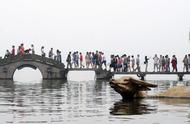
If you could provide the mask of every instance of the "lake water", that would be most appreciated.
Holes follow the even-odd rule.
[[[0,124],[65,124],[73,124],[80,123],[78,124],[93,123],[104,124],[108,123],[113,124],[132,124],[136,123],[151,124],[166,124],[170,123],[175,124],[190,124],[190,99],[137,99],[132,101],[124,102],[121,101],[121,96],[112,89],[106,81],[83,80],[77,81],[42,81],[26,82],[0,81]],[[180,83],[181,84],[189,85],[189,81],[180,82],[173,80],[164,80],[160,81],[156,80],[149,80],[151,82],[159,84],[159,87],[152,90],[149,94],[154,93],[159,91],[163,91],[170,87],[174,86]]]

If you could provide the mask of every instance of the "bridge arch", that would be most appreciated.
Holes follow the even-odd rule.
[[[12,81],[15,72],[17,69],[19,70],[23,68],[28,67],[33,69],[37,69],[38,68],[41,73],[43,79],[66,79],[65,74],[66,73],[65,71],[64,64],[59,62],[52,59],[51,59],[37,55],[31,54],[27,54],[23,56],[18,55],[10,58],[4,59],[0,59],[0,79],[11,79]]]
[[[11,71],[12,75],[12,77],[11,75],[12,80],[15,74],[16,70],[22,70],[23,68],[27,68],[27,67],[35,70],[38,69],[41,74],[42,78],[44,78],[43,73],[42,67],[41,69],[37,64],[32,63],[28,64],[30,63],[24,63],[22,64],[18,64],[17,68],[16,66],[15,69],[13,69],[12,73]]]

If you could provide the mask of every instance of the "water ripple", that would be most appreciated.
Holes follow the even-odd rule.
[[[12,123],[17,124],[44,124],[81,123],[122,123],[138,123],[142,122],[153,123],[162,123],[169,122],[170,117],[174,121],[181,123],[189,123],[190,117],[190,111],[189,107],[190,100],[172,99],[138,99],[130,101],[125,102],[121,101],[121,96],[118,94],[110,87],[108,82],[100,81],[70,81],[66,82],[62,81],[46,81],[34,83],[27,84],[26,82],[23,83],[19,82],[19,83],[8,81],[0,81],[0,124],[8,124]],[[158,88],[151,91],[152,92],[162,91],[176,84],[176,82],[168,81],[164,83],[157,82],[153,82],[159,84]]]

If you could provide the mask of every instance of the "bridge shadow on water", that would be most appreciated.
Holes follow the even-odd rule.
[[[61,89],[64,84],[68,82],[64,80],[43,80],[42,83],[42,89]]]
[[[15,90],[15,88],[14,81],[10,80],[0,80],[0,91],[3,92],[12,92],[12,94]]]

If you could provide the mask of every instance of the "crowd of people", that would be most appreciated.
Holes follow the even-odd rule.
[[[128,56],[125,54],[121,56],[117,55],[111,55],[111,59],[110,70],[112,67],[114,71],[120,72],[124,71],[125,72],[129,72],[134,71],[132,72],[139,71],[140,73],[140,55],[137,55],[136,61],[135,63],[135,59],[133,55],[132,56]],[[136,63],[136,67],[135,69],[135,65]]]
[[[111,61],[110,68],[113,68],[114,71],[119,72],[139,72],[141,71],[140,62],[140,55],[137,55],[136,60],[135,57],[132,55],[131,57],[130,55],[128,56],[125,54],[121,56],[117,55],[111,55]],[[171,60],[168,55],[162,56],[164,55],[160,55],[160,57],[156,56],[158,55],[156,53],[155,56],[151,59],[153,59],[154,66],[153,68],[153,72],[176,72],[178,71],[177,66],[177,59],[176,55],[173,55]],[[190,70],[190,54],[186,55],[185,56],[182,62],[183,62],[183,72],[189,72]],[[148,72],[148,64],[151,57],[149,57],[145,56],[143,63],[145,64],[145,72]],[[170,69],[170,65],[172,66],[172,70]]]
[[[141,66],[140,57],[139,53],[136,57],[133,55],[127,55],[125,54],[121,56],[117,55],[111,55],[110,58],[110,63],[111,64],[107,65],[106,57],[102,51],[88,52],[84,55],[83,56],[82,52],[74,51],[76,52],[69,52],[66,58],[67,68],[102,68],[107,69],[108,66],[110,71],[112,68],[112,70],[118,72],[140,72],[142,71]],[[176,72],[178,71],[177,64],[177,59],[176,55],[173,55],[171,59],[168,55],[162,55],[158,56],[156,53],[152,59],[153,61],[153,72],[168,72],[173,71],[171,72]],[[30,48],[26,49],[25,50],[24,45],[23,43],[18,46],[18,48],[16,52],[15,47],[13,44],[12,49],[13,50],[6,50],[6,52],[4,58],[8,58],[17,55],[31,54],[35,54],[34,44],[31,44]],[[55,55],[52,47],[50,49],[47,56],[46,55],[44,48],[42,45],[41,50],[41,56],[43,57],[48,57],[49,58],[59,62],[62,63],[62,60],[61,51],[57,49]],[[183,72],[189,72],[190,70],[190,53],[183,58]],[[143,71],[147,72],[148,70],[149,60],[152,58],[150,57],[145,56],[143,62],[142,62],[145,66],[145,70]],[[171,70],[170,66],[171,67],[173,68]]]
[[[107,67],[106,63],[106,59],[104,53],[100,51],[92,52],[86,52],[86,54],[84,55],[80,52],[76,51],[72,53],[70,51],[66,59],[67,64],[67,68],[73,68],[71,67],[78,68],[85,68],[83,67],[90,68],[102,68],[103,64],[105,68]],[[84,64],[85,62],[85,66]]]
[[[61,52],[58,48],[56,51],[56,54],[54,54],[53,48],[51,48],[48,53],[48,57],[51,59],[55,59],[54,60],[59,62],[62,63],[62,59]],[[42,57],[46,57],[46,54],[44,50],[44,46],[42,46],[41,49],[41,55]]]
[[[31,44],[30,48],[27,49],[25,48],[23,43],[19,45],[17,51],[16,50],[14,45],[12,46],[12,50],[8,50],[7,48],[4,58],[6,59],[7,58],[15,57],[13,56],[19,55],[24,56],[22,55],[29,54],[35,54],[35,51],[34,46],[35,45]],[[60,62],[61,64],[62,60],[61,55],[61,51],[57,49],[56,54],[54,54],[53,49],[52,47],[49,51],[48,56],[49,58],[54,59],[54,60]],[[46,54],[44,50],[44,46],[42,46],[41,49],[41,55],[42,57],[46,57]]]

